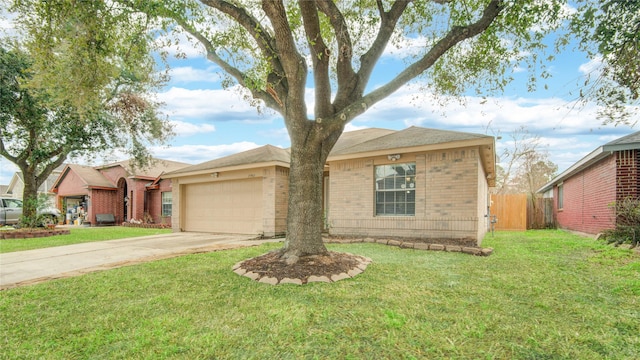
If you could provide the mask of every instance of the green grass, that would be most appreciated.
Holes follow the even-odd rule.
[[[170,233],[171,229],[157,229],[139,228],[116,226],[102,227],[89,228],[85,227],[71,228],[69,235],[61,235],[38,238],[20,239],[0,239],[0,253],[28,250],[56,246],[67,245],[88,242],[110,240],[123,238],[144,236]]]
[[[590,239],[558,231],[533,231],[522,233],[496,233],[495,238],[487,236],[483,245],[496,248],[491,257],[476,257],[459,253],[418,251],[373,244],[330,245],[330,249],[365,255],[374,261],[361,276],[331,284],[315,283],[302,286],[288,285],[272,286],[255,282],[230,272],[234,263],[266,252],[279,244],[187,256],[132,266],[0,292],[0,359],[15,359],[341,359],[640,359],[640,256],[632,251],[609,247]]]

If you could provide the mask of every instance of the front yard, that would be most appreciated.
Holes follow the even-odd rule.
[[[286,285],[272,286],[255,282],[230,272],[234,263],[266,252],[279,244],[188,256],[132,266],[0,292],[0,358],[83,359],[87,358],[280,359],[471,359],[640,359],[640,256],[632,251],[608,247],[591,239],[557,231],[533,231],[522,233],[505,232],[488,235],[482,245],[496,249],[490,257],[477,257],[459,253],[408,250],[376,244],[329,245],[329,249],[368,256],[374,261],[361,276],[331,284]]]

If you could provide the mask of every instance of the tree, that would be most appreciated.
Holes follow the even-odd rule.
[[[22,224],[31,227],[38,225],[37,210],[37,190],[50,174],[70,156],[81,155],[89,155],[107,149],[127,147],[127,139],[131,139],[129,149],[133,156],[143,163],[148,153],[140,139],[146,139],[150,141],[163,140],[171,131],[165,121],[155,115],[155,104],[131,91],[133,87],[120,83],[120,89],[104,100],[103,108],[94,107],[81,112],[72,104],[55,100],[48,90],[25,85],[33,76],[33,62],[28,54],[18,49],[8,50],[0,47],[0,154],[18,166],[23,175],[24,184],[23,199],[24,206]]]
[[[509,139],[502,148],[499,156],[501,164],[497,170],[496,193],[523,193],[534,194],[536,190],[549,181],[555,174],[557,170],[557,166],[548,160],[548,153],[540,148],[540,136],[531,134],[525,126],[521,126],[509,134]],[[487,128],[491,128],[490,124]]]
[[[322,174],[326,159],[347,123],[404,85],[421,77],[428,79],[425,89],[434,93],[459,95],[473,88],[482,93],[501,90],[508,81],[508,73],[516,61],[530,61],[532,69],[536,60],[525,56],[543,49],[544,34],[558,24],[564,2],[560,0],[534,1],[477,0],[460,2],[443,0],[386,2],[381,0],[323,1],[258,1],[192,0],[173,1],[111,0],[111,7],[95,11],[97,1],[72,3],[76,10],[88,5],[87,13],[105,18],[100,21],[80,16],[78,21],[88,30],[80,34],[82,44],[97,38],[112,38],[109,34],[97,36],[103,31],[96,23],[115,24],[122,14],[140,14],[126,18],[146,22],[153,18],[167,31],[187,34],[205,49],[207,59],[217,64],[226,75],[228,84],[236,83],[247,89],[253,97],[282,115],[291,139],[290,182],[286,241],[280,254],[289,263],[296,263],[302,256],[327,254],[321,237],[322,221]],[[423,44],[418,53],[406,56],[406,67],[389,77],[387,82],[374,88],[370,82],[379,60],[388,47],[401,45],[407,37],[417,39]],[[33,32],[41,33],[37,27],[46,17],[65,18],[71,0],[39,2],[20,0],[21,5],[37,3],[39,12],[22,7],[21,16],[28,18]],[[314,88],[313,116],[309,116],[304,94],[307,86]],[[88,51],[97,57],[106,56],[90,47]],[[38,42],[39,46],[46,47],[47,42]]]
[[[602,107],[600,115],[606,123],[634,125],[637,121],[636,113],[640,104],[640,1],[634,0],[610,0],[597,2],[595,8],[592,1],[584,0],[577,2],[581,5],[571,22],[571,33],[579,37],[581,42],[581,49],[587,52],[592,59],[601,59],[602,65],[595,74],[590,74],[585,83],[587,90],[580,91],[581,99],[586,100],[595,99]]]

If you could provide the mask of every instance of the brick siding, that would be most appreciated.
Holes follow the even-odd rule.
[[[444,151],[436,151],[424,153],[404,154],[398,162],[416,162],[416,203],[415,216],[375,216],[375,166],[393,163],[385,157],[330,162],[329,211],[329,231],[331,235],[351,236],[394,237],[459,240],[465,243],[472,241],[479,244],[486,230],[484,215],[486,211],[486,190],[487,184],[481,164],[477,147]]]
[[[640,149],[616,152],[616,163],[616,199],[619,201],[629,197],[634,198],[638,198],[640,195],[640,179],[639,175],[640,161]]]
[[[564,181],[563,185],[563,208],[558,210],[558,188],[554,187],[554,207],[557,213],[557,219],[559,227],[566,229],[593,234],[598,233],[605,229],[614,227],[614,214],[609,205],[616,200],[616,156],[610,156]]]

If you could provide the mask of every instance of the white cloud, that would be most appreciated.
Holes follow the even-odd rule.
[[[262,115],[236,92],[232,90],[216,89],[199,89],[193,90],[177,87],[173,87],[165,92],[158,94],[158,99],[165,104],[165,111],[171,119],[183,121],[187,119],[198,119],[201,121],[245,121],[262,122],[269,121],[273,118],[274,114],[266,114]]]
[[[178,161],[192,164],[196,164],[208,161],[262,146],[252,142],[246,141],[244,142],[238,142],[230,144],[210,145],[189,145],[173,146],[169,148],[159,147],[154,147],[151,150],[155,157],[174,161]]]
[[[170,122],[173,127],[176,136],[188,136],[197,134],[208,133],[214,132],[216,129],[214,125],[208,124],[196,124],[184,121],[172,120]]]
[[[601,70],[603,59],[601,56],[597,56],[597,57],[593,59],[586,63],[580,65],[578,69],[582,74],[589,76],[594,75],[598,75],[601,71]]]
[[[212,82],[216,83],[220,81],[220,76],[218,67],[209,67],[205,69],[199,69],[188,66],[184,67],[175,67],[170,69],[169,73],[172,82],[180,83],[199,82]]]

